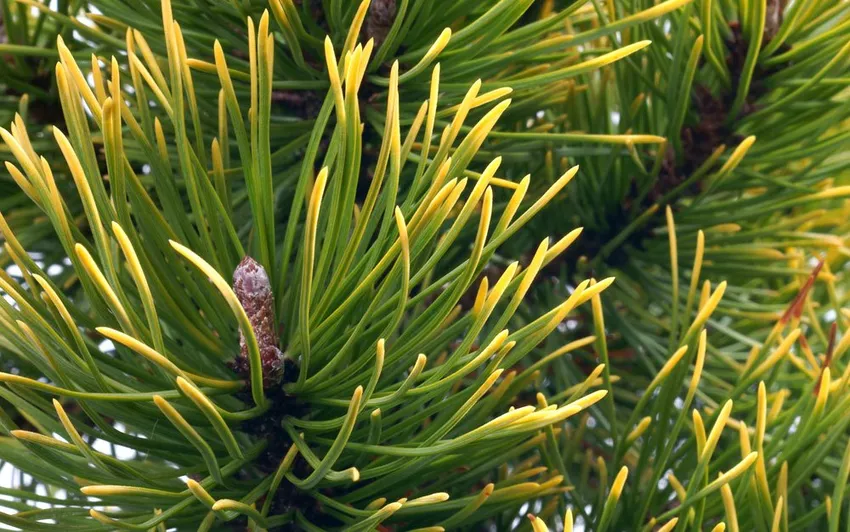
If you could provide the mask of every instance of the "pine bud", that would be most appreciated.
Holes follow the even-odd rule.
[[[365,22],[365,35],[367,39],[374,39],[376,48],[380,47],[386,38],[395,20],[397,8],[395,0],[373,0],[370,6]]]
[[[275,308],[274,296],[269,278],[264,268],[250,256],[245,256],[233,273],[233,289],[248,317],[257,340],[260,353],[265,387],[279,383],[283,376],[284,357],[278,346],[279,342],[274,314]],[[234,364],[234,368],[238,373],[248,373],[248,347],[244,336],[240,330],[240,353]]]

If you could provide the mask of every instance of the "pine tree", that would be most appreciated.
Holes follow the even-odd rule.
[[[48,3],[2,0],[10,44],[0,44],[16,73],[5,86],[8,129],[0,129],[9,158],[2,180],[0,278],[0,458],[13,472],[0,522],[18,529],[141,530],[595,530],[839,530],[850,461],[845,278],[848,227],[846,58],[850,10],[843,2],[633,0],[622,3],[488,0],[448,3],[413,0],[131,3],[118,0]]]

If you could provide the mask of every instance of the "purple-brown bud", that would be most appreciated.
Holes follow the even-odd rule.
[[[279,342],[274,314],[275,310],[274,296],[269,278],[264,268],[250,256],[245,256],[233,272],[233,289],[248,317],[259,347],[265,387],[279,383],[283,375],[284,357],[278,346]],[[248,348],[244,336],[240,330],[240,352],[235,364],[235,369],[248,372]]]

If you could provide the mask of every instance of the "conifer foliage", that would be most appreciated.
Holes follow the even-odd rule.
[[[446,3],[423,0],[73,1],[2,0],[0,132],[6,173],[0,176],[0,506],[0,524],[19,530],[455,530],[836,531],[850,524],[846,485],[850,473],[850,342],[846,279],[850,207],[847,174],[850,7],[844,1],[716,0],[541,1],[479,0]]]

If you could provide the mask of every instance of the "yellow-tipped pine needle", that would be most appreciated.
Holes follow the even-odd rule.
[[[675,517],[669,521],[657,530],[657,532],[669,532],[673,530],[677,524],[679,520],[679,518]]]
[[[706,440],[706,443],[702,453],[700,455],[700,462],[707,460],[713,453],[732,410],[733,404],[733,400],[728,400],[724,405],[719,414]]]
[[[628,446],[635,442],[646,430],[649,426],[652,420],[651,416],[646,416],[640,420],[635,428],[627,435],[626,440],[626,445]]]
[[[218,512],[223,511],[233,511],[245,515],[249,520],[254,522],[264,528],[267,526],[265,517],[260,514],[253,505],[248,505],[239,501],[228,499],[221,499],[216,501],[211,510]]]
[[[536,516],[529,513],[527,516],[531,524],[533,532],[549,532],[549,529],[543,520]]]
[[[92,485],[79,488],[84,495],[96,497],[143,497],[155,499],[167,498],[165,499],[182,498],[183,494],[179,492],[171,492],[155,489],[121,485]]]
[[[721,494],[729,530],[729,532],[739,532],[738,526],[736,509],[733,494],[731,488],[728,483],[721,486]]]
[[[701,456],[705,448],[707,438],[703,421],[701,416],[695,408],[692,412],[692,416],[696,441],[697,451],[698,457]]]

